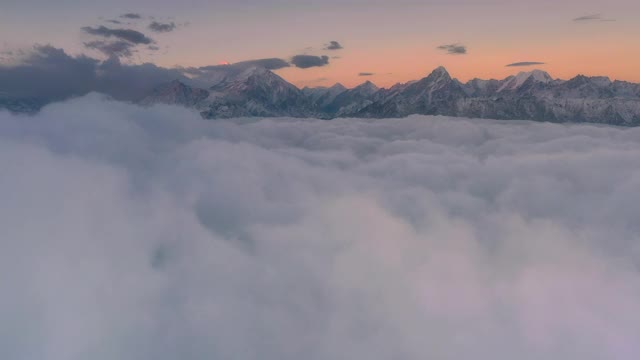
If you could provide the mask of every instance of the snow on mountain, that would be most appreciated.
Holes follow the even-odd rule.
[[[153,90],[149,96],[142,100],[141,104],[148,105],[155,103],[162,103],[175,105],[179,105],[187,107],[195,107],[209,96],[209,91],[191,87],[177,80],[175,80],[167,84],[162,85]]]
[[[388,89],[381,89],[369,81],[349,90],[338,84],[328,88],[311,88],[299,89],[265,68],[252,67],[226,76],[208,90],[192,88],[182,83],[176,82],[157,88],[143,103],[169,103],[196,108],[207,118],[220,118],[240,116],[288,116],[330,118],[339,117],[402,117],[414,114],[439,115],[502,119],[523,119],[562,122],[595,122],[622,125],[640,125],[640,85],[621,81],[612,81],[605,77],[588,77],[580,75],[566,81],[555,80],[546,72],[539,70],[520,73],[502,80],[488,80],[474,79],[464,84],[451,77],[445,68],[439,67],[423,79],[393,86]]]
[[[528,72],[521,72],[514,76],[512,76],[506,79],[501,87],[496,92],[509,91],[513,91],[518,89],[530,79],[534,82],[546,84],[547,83],[553,82],[553,79],[548,73],[541,70],[535,70]]]
[[[335,116],[345,116],[354,114],[372,103],[374,95],[380,90],[376,85],[369,81],[367,81],[362,84],[354,88],[345,91],[337,95],[332,101],[321,108],[324,111],[334,115]]]
[[[310,98],[315,105],[319,107],[324,107],[328,105],[335,100],[336,97],[349,89],[338,83],[330,87],[322,87],[312,88],[306,87],[302,90],[305,95]]]

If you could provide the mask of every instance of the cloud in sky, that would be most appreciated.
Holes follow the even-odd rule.
[[[36,99],[40,102],[45,103],[61,100],[71,97],[83,95],[93,91],[103,92],[117,99],[132,101],[144,96],[156,86],[176,79],[188,81],[180,69],[166,69],[149,63],[141,64],[122,64],[118,59],[113,57],[106,61],[101,61],[85,56],[70,56],[62,50],[49,46],[36,46],[25,58],[21,63],[11,66],[0,66],[0,93],[6,94],[13,98],[22,99]],[[114,45],[110,42],[96,42],[88,45],[106,53],[133,51],[125,45]]]
[[[335,41],[330,41],[330,43],[325,46],[325,50],[338,50],[343,49],[342,45],[339,42]]]
[[[463,55],[467,53],[467,49],[466,46],[459,44],[445,44],[447,45],[442,45],[437,47],[437,49],[445,51],[449,54],[452,55]]]
[[[229,64],[219,65],[213,65],[201,67],[196,69],[206,70],[227,69],[233,69],[244,70],[253,67],[262,67],[269,70],[275,70],[287,67],[290,67],[290,65],[286,60],[278,58],[266,58],[264,59],[256,59],[238,62]]]
[[[98,40],[96,41],[85,42],[84,46],[89,49],[93,49],[97,50],[101,52],[105,55],[109,57],[131,57],[134,51],[135,45],[130,42],[121,40],[111,41]]]
[[[325,66],[329,64],[329,56],[300,55],[296,55],[291,58],[291,64],[299,68],[304,69],[314,67],[320,67]]]
[[[640,145],[640,129],[416,116],[390,120],[253,119],[205,121],[189,110],[166,106],[144,108],[104,100],[94,95],[51,106],[29,119],[0,111],[0,230],[0,317],[9,332],[0,337],[0,348],[11,358],[84,359],[164,359],[191,358],[264,360],[335,359],[462,359],[635,360],[640,350],[640,286],[638,236]]]
[[[140,19],[142,18],[141,14],[135,13],[127,13],[122,15],[119,17],[123,18],[135,20],[136,19]]]
[[[615,21],[615,19],[604,18],[602,14],[590,14],[592,15],[587,15],[578,17],[573,19],[574,22],[608,22]]]
[[[163,23],[155,21],[154,21],[148,26],[151,31],[159,33],[170,32],[176,29],[176,24],[173,22]]]
[[[193,86],[207,88],[217,83],[226,77],[236,75],[251,67],[263,67],[269,70],[276,70],[292,66],[287,60],[276,58],[258,59],[234,63],[229,65],[218,65],[195,68],[163,68],[150,63],[138,64],[121,63],[117,58],[130,56],[138,49],[128,42],[119,40],[111,41],[98,40],[84,43],[87,48],[99,50],[110,58],[106,62],[86,56],[72,56],[60,49],[49,46],[35,46],[31,51],[26,53],[22,61],[14,65],[0,65],[0,93],[13,99],[23,99],[36,100],[40,104],[44,104],[86,94],[90,92],[101,92],[120,100],[137,101],[149,94],[151,90],[159,85],[175,80],[179,80]],[[297,64],[301,67],[313,65],[313,61],[309,63],[304,59]],[[146,49],[152,51],[158,51],[159,47],[151,43]]]
[[[83,27],[82,30],[88,34],[92,35],[97,36],[108,38],[114,37],[119,39],[128,41],[134,44],[150,44],[154,42],[153,40],[142,33],[138,31],[131,29],[113,29],[103,26],[97,27]]]
[[[375,73],[367,72],[361,72],[357,75],[362,76],[371,76],[375,75]]]
[[[508,67],[522,67],[527,66],[542,65],[546,64],[544,62],[526,61],[524,62],[520,62],[512,63],[505,66]]]

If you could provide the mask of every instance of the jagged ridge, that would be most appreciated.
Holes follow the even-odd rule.
[[[381,89],[368,81],[352,89],[347,89],[339,84],[329,88],[307,88],[300,90],[269,70],[261,68],[252,68],[224,79],[208,90],[200,89],[187,90],[188,85],[175,83],[157,90],[144,100],[144,104],[161,103],[171,103],[198,109],[205,118],[219,118],[241,116],[285,116],[326,118],[343,117],[401,117],[416,114],[458,116],[478,118],[513,119],[565,122],[592,122],[631,126],[640,124],[640,85],[621,81],[612,81],[605,77],[588,77],[581,75],[567,81],[553,79],[548,73],[538,70],[520,73],[502,80],[486,80],[476,79],[463,83],[451,77],[444,67],[439,67],[422,79],[404,84],[398,84],[388,89]],[[176,91],[175,95],[167,94],[172,88]]]

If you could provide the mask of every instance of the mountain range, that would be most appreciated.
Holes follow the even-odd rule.
[[[326,119],[341,117],[394,118],[416,114],[511,120],[529,120],[559,122],[585,122],[629,126],[640,126],[640,84],[621,81],[612,81],[606,77],[589,77],[580,75],[568,80],[559,80],[540,70],[525,72],[499,80],[474,79],[464,83],[452,78],[444,67],[439,67],[420,80],[395,85],[389,88],[380,88],[368,81],[356,87],[349,89],[340,84],[329,87],[299,89],[273,72],[262,67],[253,66],[237,70],[217,73],[206,80],[191,81],[185,77],[155,87],[138,101],[141,105],[170,104],[196,109],[205,119],[240,117],[306,117]],[[30,112],[44,105],[35,100],[23,99],[3,99],[0,95],[0,107],[19,112]]]
[[[520,73],[502,80],[486,80],[476,79],[463,83],[451,77],[445,68],[439,67],[423,79],[393,86],[387,89],[380,88],[368,81],[350,90],[339,84],[329,87],[298,89],[271,71],[253,66],[240,73],[220,79],[208,89],[193,88],[179,81],[175,81],[159,88],[143,100],[144,104],[164,103],[181,105],[197,109],[207,119],[247,116],[275,117],[279,116],[329,118],[341,117],[393,118],[417,114],[499,119],[516,119],[561,122],[589,122],[631,126],[640,125],[640,85],[622,81],[612,81],[606,77],[589,77],[580,75],[568,80],[559,80],[540,70]]]

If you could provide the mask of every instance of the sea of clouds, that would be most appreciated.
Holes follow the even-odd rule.
[[[48,107],[33,117],[0,112],[0,358],[7,360],[184,360],[199,359],[286,360],[543,359],[547,360],[638,359],[640,346],[640,129],[511,121],[476,120],[415,116],[404,119],[374,120],[248,119],[205,121],[189,110],[168,106],[142,107],[111,101],[95,94]]]

